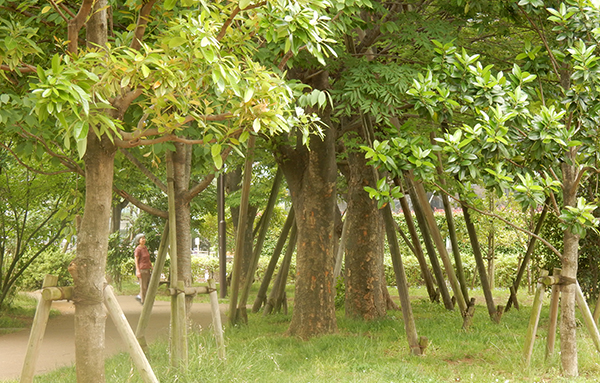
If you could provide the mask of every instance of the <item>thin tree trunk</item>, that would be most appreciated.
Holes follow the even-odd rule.
[[[534,250],[537,238],[532,235],[529,240],[528,245],[525,256],[523,258],[520,265],[516,276],[512,286],[515,297],[519,287],[521,283],[522,278],[525,272],[528,271],[528,265]],[[547,199],[534,230],[534,234],[538,235],[541,231],[546,216],[548,211],[548,206],[549,200]],[[512,291],[506,306],[505,311],[508,311],[514,302],[513,301],[513,295]],[[529,275],[528,272],[528,286],[531,286]]]
[[[252,312],[254,313],[258,312],[267,299],[266,294],[275,269],[291,228],[295,220],[293,206],[289,212],[274,250],[273,254],[269,263],[262,282],[253,305]]]
[[[227,262],[227,239],[225,215],[225,204],[224,183],[223,174],[220,174],[217,183],[217,191],[218,195],[217,199],[218,217],[218,238],[219,260],[219,283],[220,293],[219,291],[220,298],[225,298],[227,295],[227,272],[226,268]]]
[[[269,199],[266,207],[261,219],[262,225],[253,251],[249,269],[247,273],[248,277],[245,282],[240,296],[240,300],[238,306],[239,315],[243,318],[247,318],[246,306],[247,304],[249,292],[253,282],[253,277],[255,274],[267,231],[268,230],[273,210],[276,203],[283,176],[282,172],[279,168],[274,179]]]
[[[263,315],[264,316],[271,314],[275,309],[276,313],[281,306],[281,302],[285,294],[285,290],[287,278],[291,261],[297,240],[297,228],[294,223],[292,227],[287,249],[279,270],[277,274],[270,294],[265,304]]]
[[[408,202],[405,196],[400,197],[400,203],[411,239],[413,245],[414,253],[420,265],[421,273],[427,289],[429,297],[431,302],[435,302],[439,301],[439,294],[436,290],[432,275],[428,267],[418,235]]]
[[[125,199],[126,200],[124,200],[120,202],[116,202],[112,207],[111,223],[111,227],[110,231],[112,233],[110,234],[115,233],[120,231],[120,227],[122,214],[122,210],[128,205],[129,201]]]
[[[468,208],[463,204],[462,206],[464,218],[476,262],[481,284],[484,294],[489,315],[491,319],[497,322],[500,320],[496,315],[497,311],[495,306],[487,277],[485,263],[480,248],[475,227],[472,221]]]
[[[466,314],[467,304],[464,299],[461,288],[446,250],[445,244],[442,238],[433,213],[430,208],[423,208],[423,212],[425,216],[433,240],[435,244],[443,264],[454,294],[462,315]],[[415,191],[422,207],[426,207],[427,203],[425,190],[421,182],[412,182],[415,187]],[[408,175],[412,180],[412,173]]]
[[[562,368],[564,377],[574,377],[578,376],[578,361],[576,337],[576,330],[577,326],[575,314],[576,290],[577,286],[576,282],[577,274],[578,260],[579,236],[567,229],[564,232],[564,246],[562,262],[562,270],[563,284],[561,288],[561,316],[560,329],[561,341],[560,343]],[[570,206],[576,206],[578,169],[576,165],[570,165],[566,162],[562,164],[563,176],[563,203],[565,207]],[[576,163],[573,158],[572,163]]]
[[[454,310],[454,305],[451,299],[444,279],[443,272],[440,266],[430,234],[423,209],[429,209],[429,206],[423,206],[421,205],[417,196],[414,183],[408,178],[406,178],[407,188],[414,208],[415,216],[417,220],[427,252],[429,256],[432,268],[445,308],[449,310]]]
[[[237,306],[240,281],[240,277],[242,270],[242,257],[241,255],[244,250],[245,242],[245,234],[247,223],[247,215],[251,182],[251,175],[254,153],[255,136],[251,135],[248,142],[248,151],[245,162],[244,171],[244,175],[240,205],[239,217],[234,260],[234,266],[232,276],[231,291],[229,311],[229,320],[231,325],[235,325],[239,321]]]
[[[394,221],[389,203],[383,210],[383,216],[385,223],[386,232],[396,278],[396,282],[400,299],[400,305],[403,315],[404,325],[408,343],[412,354],[421,355],[423,351],[420,346],[413,315],[412,308],[408,291],[408,285],[404,268],[402,261],[395,229]]]

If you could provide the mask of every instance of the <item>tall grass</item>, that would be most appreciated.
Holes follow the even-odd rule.
[[[227,360],[218,359],[215,342],[211,330],[191,333],[189,339],[189,367],[181,372],[170,367],[168,345],[165,341],[151,345],[148,358],[161,382],[385,382],[593,382],[600,380],[600,356],[593,346],[585,328],[580,323],[578,348],[579,352],[580,379],[567,380],[560,378],[559,344],[555,356],[548,361],[544,359],[548,320],[547,304],[543,311],[530,368],[522,363],[523,341],[530,315],[530,307],[521,307],[520,312],[514,309],[504,315],[500,324],[495,324],[489,319],[485,306],[477,306],[472,327],[467,331],[461,330],[462,318],[458,312],[445,310],[442,305],[431,303],[420,297],[420,291],[413,291],[413,309],[419,334],[428,337],[430,344],[424,356],[409,355],[401,314],[395,311],[389,312],[386,318],[369,323],[345,318],[342,311],[338,312],[338,333],[304,341],[284,335],[292,315],[275,315],[263,318],[261,314],[249,314],[249,324],[226,329]],[[127,353],[120,354],[106,361],[106,382],[142,382]],[[37,378],[35,382],[76,382],[74,368],[65,368]]]

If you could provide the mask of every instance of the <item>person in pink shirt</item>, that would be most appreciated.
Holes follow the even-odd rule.
[[[149,252],[146,246],[146,239],[144,235],[140,235],[138,241],[138,245],[135,249],[134,253],[136,270],[136,275],[139,281],[140,287],[140,294],[136,298],[143,304],[145,300],[146,295],[150,279],[152,269],[152,265]]]

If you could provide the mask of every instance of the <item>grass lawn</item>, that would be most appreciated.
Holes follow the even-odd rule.
[[[226,323],[227,360],[219,360],[211,330],[190,334],[188,339],[189,351],[189,367],[181,372],[170,367],[168,345],[165,341],[151,345],[148,357],[160,382],[478,382],[598,382],[600,378],[600,356],[594,347],[583,324],[579,322],[579,364],[580,378],[573,380],[560,379],[559,343],[555,356],[546,361],[544,355],[548,321],[547,301],[543,310],[531,365],[527,368],[522,361],[523,341],[530,315],[531,296],[521,292],[521,311],[513,309],[503,315],[500,325],[489,320],[480,290],[472,291],[478,302],[472,327],[469,331],[461,330],[462,319],[458,311],[448,311],[440,304],[432,304],[426,298],[426,289],[412,288],[411,293],[413,310],[419,335],[428,337],[430,344],[424,356],[409,356],[401,311],[391,311],[386,318],[370,323],[346,319],[342,309],[337,313],[339,332],[304,342],[284,335],[292,315],[279,314],[265,317],[260,314],[250,314],[248,325],[229,327]],[[123,353],[108,360],[106,364],[106,382],[142,382],[129,356]],[[37,378],[36,382],[76,382],[74,368],[64,368]],[[507,293],[499,289],[494,292],[498,304],[506,304]]]

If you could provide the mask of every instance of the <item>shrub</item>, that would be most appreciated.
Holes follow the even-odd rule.
[[[18,287],[25,290],[36,290],[42,288],[44,278],[48,273],[58,277],[58,286],[72,285],[72,278],[68,271],[68,266],[75,256],[73,252],[63,252],[59,247],[52,247],[43,252],[24,272],[19,279],[17,283]]]

